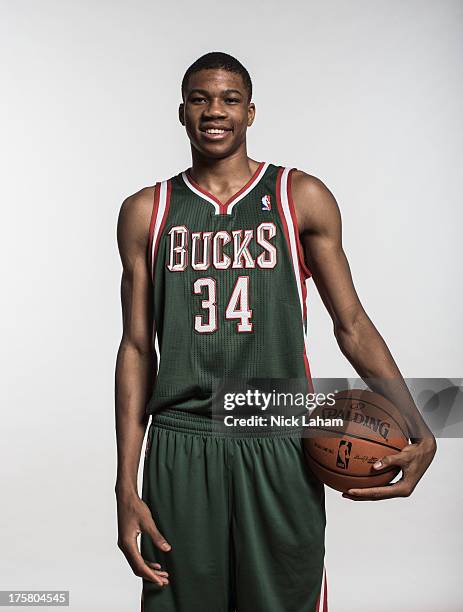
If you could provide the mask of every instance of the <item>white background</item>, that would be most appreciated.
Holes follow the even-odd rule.
[[[212,49],[232,53],[246,65],[253,79],[257,116],[248,136],[248,152],[253,159],[298,167],[321,178],[337,197],[343,219],[344,244],[361,302],[388,344],[405,377],[457,377],[462,375],[461,285],[462,51],[462,2],[418,0],[233,3],[67,1],[1,3],[1,281],[1,398],[0,463],[2,490],[0,533],[0,589],[71,589],[72,611],[126,612],[139,609],[140,584],[116,546],[113,372],[121,331],[119,288],[121,268],[114,234],[121,200],[140,188],[176,174],[190,165],[189,143],[177,117],[182,74],[197,57]],[[463,610],[461,571],[462,530],[461,441],[439,439],[437,457],[411,498],[356,504],[327,489],[327,554],[330,612],[455,612]],[[354,371],[337,348],[330,319],[312,283],[308,300],[312,376],[355,376]]]

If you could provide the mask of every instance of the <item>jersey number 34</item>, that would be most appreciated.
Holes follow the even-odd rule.
[[[194,329],[200,333],[214,333],[218,328],[217,285],[217,279],[210,277],[203,277],[197,279],[193,284],[193,290],[195,294],[201,294],[206,291],[206,297],[201,301],[201,305],[207,312],[201,315],[195,315],[194,320]],[[239,276],[231,293],[225,312],[225,319],[237,319],[237,331],[241,333],[246,332],[250,332],[254,329],[251,320],[253,311],[249,307],[249,276]]]

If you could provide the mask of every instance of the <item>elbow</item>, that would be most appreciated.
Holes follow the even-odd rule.
[[[350,361],[353,356],[358,353],[358,336],[351,330],[342,329],[335,327],[334,332],[335,337],[338,345],[341,351],[346,358]]]
[[[128,353],[141,360],[152,359],[156,356],[154,348],[150,342],[145,338],[128,337],[127,335],[123,335],[120,346],[120,350],[126,353]]]
[[[348,358],[358,354],[362,335],[362,328],[364,328],[365,320],[365,315],[362,309],[357,309],[348,317],[334,321],[334,334],[339,347],[343,354]]]

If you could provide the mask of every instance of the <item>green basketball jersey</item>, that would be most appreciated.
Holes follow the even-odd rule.
[[[262,378],[307,379],[312,389],[306,343],[306,282],[311,274],[304,261],[291,192],[291,169],[262,162],[248,183],[224,204],[193,181],[188,170],[156,185],[149,235],[148,259],[153,282],[154,302],[153,343],[158,345],[159,365],[152,395],[147,407],[148,413],[174,408],[203,413],[211,413],[214,387],[225,378],[242,379]]]

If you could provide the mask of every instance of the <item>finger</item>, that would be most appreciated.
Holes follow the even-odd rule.
[[[383,486],[359,489],[350,489],[343,493],[343,497],[357,501],[373,501],[392,498],[395,497],[406,497],[410,495],[408,483],[403,480],[396,483]]]
[[[159,576],[159,577],[162,581],[163,585],[169,584],[169,580],[168,577],[164,576]]]
[[[168,572],[164,570],[161,569],[161,565],[159,563],[155,563],[148,561],[145,560],[145,563],[151,567],[156,571],[157,575],[162,576],[168,577]]]
[[[381,470],[389,467],[390,466],[396,466],[403,467],[409,463],[409,457],[403,451],[398,453],[384,456],[383,458],[375,463],[373,467],[377,470]]]
[[[158,530],[155,525],[154,521],[143,529],[151,538],[156,547],[165,552],[170,551],[172,547],[170,545]]]
[[[157,575],[163,578],[168,578],[169,575],[168,574],[166,571],[156,570],[155,568],[154,572],[155,571]]]
[[[153,582],[160,586],[164,586],[164,578],[158,576],[156,571],[147,565],[139,552],[136,537],[135,539],[122,544],[121,548],[134,574],[149,581]]]
[[[169,582],[169,578],[167,572],[163,572],[159,570],[154,570],[156,574],[163,582],[163,584],[168,584]],[[148,565],[149,565],[151,566],[152,565],[148,563]]]
[[[165,570],[162,570],[162,566],[158,563],[156,562],[146,561],[145,559],[145,563],[146,563],[152,567],[157,570],[161,570],[163,571]],[[166,574],[169,572],[165,571],[165,572]]]

